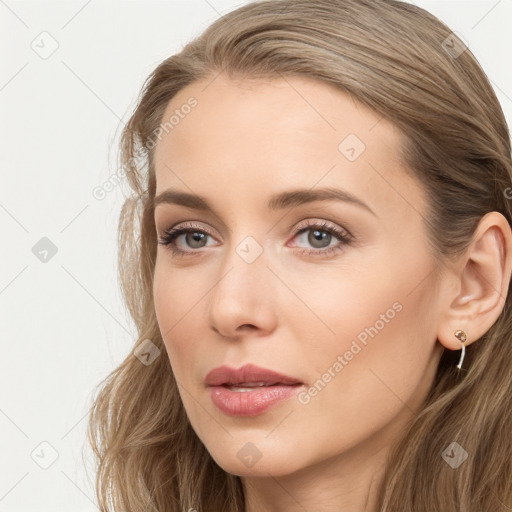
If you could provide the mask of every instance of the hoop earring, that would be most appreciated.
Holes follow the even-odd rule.
[[[459,362],[456,367],[460,370],[465,356],[465,347],[464,343],[467,339],[466,334],[463,330],[458,330],[453,334],[461,341],[462,345],[461,354]]]

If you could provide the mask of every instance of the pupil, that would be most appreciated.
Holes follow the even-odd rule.
[[[199,247],[202,245],[194,245],[195,241],[196,242],[201,242],[205,237],[206,236],[202,233],[194,232],[188,232],[186,236],[187,236],[187,243],[192,247]],[[189,244],[189,242],[194,242],[194,243]]]

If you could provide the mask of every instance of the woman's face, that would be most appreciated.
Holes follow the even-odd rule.
[[[318,82],[296,78],[231,82],[222,74],[184,88],[171,100],[161,123],[168,122],[155,149],[156,192],[155,223],[160,240],[172,229],[187,228],[169,245],[159,244],[154,279],[154,299],[158,322],[186,412],[195,431],[220,467],[236,475],[285,475],[321,462],[363,462],[384,453],[419,407],[431,385],[443,347],[435,339],[441,310],[435,283],[435,267],[428,249],[423,217],[427,207],[422,189],[405,171],[397,156],[401,136],[390,123],[343,93]],[[204,382],[211,371],[224,365],[234,370],[252,364],[293,378],[289,381],[264,374],[218,374],[218,382]]]

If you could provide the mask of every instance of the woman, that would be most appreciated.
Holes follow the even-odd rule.
[[[494,92],[471,52],[444,24],[417,6],[391,0],[269,0],[246,5],[220,18],[179,53],[162,62],[145,83],[141,98],[122,135],[121,160],[134,195],[125,202],[120,221],[120,268],[124,295],[139,332],[133,352],[104,380],[90,416],[89,437],[98,460],[97,491],[102,511],[341,511],[504,511],[512,508],[512,416],[512,345],[509,283],[512,269],[511,150],[508,128]]]

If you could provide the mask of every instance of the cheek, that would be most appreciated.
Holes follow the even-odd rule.
[[[170,271],[169,267],[157,261],[154,276],[153,297],[156,316],[162,337],[168,353],[173,371],[177,379],[180,380],[180,368],[186,367],[186,358],[193,359],[194,336],[191,330],[195,324],[189,320],[194,317],[194,308],[201,307],[199,302],[205,291],[197,290],[197,286],[191,287],[190,279],[186,277],[186,271]]]
[[[431,264],[425,252],[402,245],[399,253],[392,246],[380,251],[365,250],[365,255],[347,258],[345,265],[338,269],[323,269],[317,272],[313,271],[307,280],[299,280],[290,274],[287,282],[293,282],[296,295],[303,298],[307,306],[297,304],[286,323],[293,329],[293,338],[300,341],[298,347],[305,359],[313,362],[315,370],[319,374],[330,366],[325,364],[330,360],[331,364],[341,355],[349,362],[356,361],[365,366],[367,372],[370,365],[382,360],[387,362],[387,366],[411,363],[430,352],[431,346],[426,340],[422,346],[418,339],[435,339],[435,298],[432,291],[432,282],[428,277],[431,272]],[[411,256],[404,259],[401,253],[406,253]]]
[[[202,279],[197,277],[197,274],[193,270],[185,268],[173,267],[167,260],[166,249],[160,249],[155,267],[154,276],[153,295],[155,310],[160,328],[163,334],[172,330],[189,314],[194,314],[194,305],[198,304],[201,298],[207,292],[207,286],[201,286]]]
[[[319,271],[314,270],[309,273],[308,279],[299,279],[291,274],[284,277],[287,283],[293,283],[294,294],[303,300],[301,305],[294,297],[290,297],[290,308],[279,307],[283,313],[288,309],[284,323],[294,331],[293,339],[300,341],[297,345],[300,350],[304,350],[303,356],[309,360],[311,356],[322,365],[314,367],[317,372],[321,372],[326,362],[326,356],[331,358],[350,350],[355,340],[362,347],[366,347],[371,339],[375,337],[383,338],[382,333],[389,329],[389,324],[399,322],[403,302],[403,298],[396,278],[390,279],[391,271],[383,272],[382,265],[372,261],[357,265],[348,264],[342,268],[335,268]]]
[[[432,286],[426,281],[416,288],[410,275],[397,271],[384,274],[365,273],[364,280],[361,275],[343,281],[343,286],[331,285],[327,294],[309,294],[311,306],[322,320],[323,325],[315,318],[302,321],[294,335],[306,342],[300,347],[302,360],[307,362],[312,376],[308,389],[298,398],[304,413],[303,418],[308,428],[314,429],[318,418],[329,416],[327,429],[335,436],[336,429],[343,429],[346,439],[355,443],[377,431],[400,414],[409,415],[427,391],[435,367],[432,356],[435,339],[435,301],[428,293]],[[313,333],[315,326],[319,335],[305,336],[305,332]]]
[[[154,278],[153,295],[156,317],[174,375],[179,385],[191,391],[198,386],[203,387],[200,377],[204,368],[209,366],[210,359],[204,355],[213,349],[210,345],[212,334],[209,330],[206,314],[206,306],[218,277],[207,268],[171,266],[166,260],[166,256],[163,252],[155,267]],[[187,405],[188,396],[180,389],[183,401]]]

